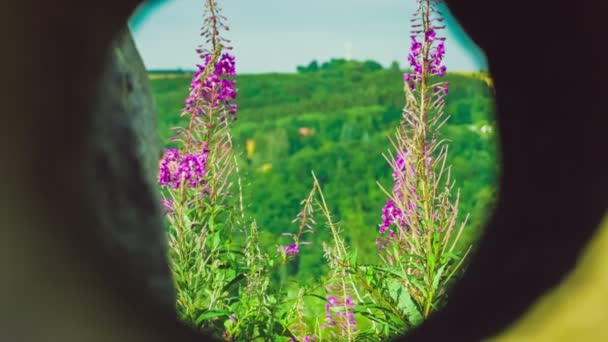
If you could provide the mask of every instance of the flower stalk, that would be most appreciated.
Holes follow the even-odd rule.
[[[388,198],[382,212],[382,222],[379,227],[380,236],[376,241],[382,257],[387,264],[400,270],[400,283],[417,305],[419,313],[426,319],[439,306],[451,276],[460,267],[462,259],[453,252],[466,220],[461,224],[456,239],[452,238],[458,215],[458,195],[454,202],[450,198],[454,183],[450,180],[449,167],[445,168],[447,152],[445,141],[437,139],[440,127],[447,121],[443,108],[448,91],[447,82],[438,80],[444,77],[446,70],[443,60],[445,53],[445,37],[438,37],[438,31],[444,27],[437,24],[444,21],[436,7],[440,2],[432,0],[418,0],[418,8],[412,20],[411,48],[407,59],[413,71],[404,74],[405,105],[402,120],[392,141],[394,152],[385,157],[393,169],[393,188],[391,192],[384,190]]]

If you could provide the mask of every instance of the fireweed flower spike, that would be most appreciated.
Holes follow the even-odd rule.
[[[236,215],[236,210],[231,210],[235,206],[231,200],[233,171],[236,167],[230,132],[231,122],[236,119],[235,57],[228,52],[231,48],[225,45],[228,41],[220,37],[220,29],[228,29],[223,23],[224,17],[219,14],[219,8],[215,0],[205,0],[205,17],[201,35],[210,46],[210,50],[199,46],[197,53],[201,59],[193,76],[181,116],[188,120],[186,126],[175,128],[175,135],[170,141],[178,146],[167,149],[159,164],[158,182],[163,196],[163,205],[169,225],[168,230],[169,254],[177,298],[177,312],[180,319],[203,330],[210,329],[217,337],[222,335],[215,324],[209,324],[209,319],[201,321],[200,316],[209,308],[228,310],[231,299],[222,289],[234,278],[216,276],[220,265],[225,268],[234,267],[222,253],[229,249],[233,233],[218,222],[232,220]],[[231,329],[228,335],[232,337],[241,322],[233,317],[226,317],[226,324]],[[289,253],[297,252],[297,246],[289,246]],[[199,287],[191,284],[208,284],[204,291]],[[249,286],[254,281],[249,279]]]
[[[193,115],[202,115],[210,110],[216,110],[220,107],[227,106],[227,110],[228,114],[235,115],[237,106],[232,101],[236,99],[236,94],[234,77],[236,76],[235,67],[235,57],[225,52],[214,65],[210,68],[213,57],[212,55],[204,55],[204,65],[198,64],[197,66],[198,70],[194,73],[190,89],[190,93],[188,97],[185,101],[185,106],[184,111]],[[207,69],[213,69],[212,73]]]
[[[460,266],[461,258],[454,253],[454,248],[467,219],[463,222],[455,239],[450,239],[457,218],[458,196],[453,203],[450,198],[453,185],[446,162],[447,148],[443,142],[436,139],[439,129],[447,120],[443,115],[443,108],[448,91],[447,82],[438,80],[446,75],[446,68],[444,64],[445,48],[445,38],[439,35],[439,30],[445,27],[434,24],[443,21],[435,7],[439,4],[434,0],[418,0],[418,9],[412,22],[412,30],[410,52],[407,57],[411,70],[404,74],[405,105],[401,124],[396,131],[395,137],[392,141],[395,153],[387,157],[393,172],[393,190],[385,192],[388,198],[381,214],[381,222],[377,228],[381,236],[375,240],[381,257],[390,267],[396,267],[403,276],[397,276],[393,283],[407,291],[420,310],[419,315],[425,319],[433,308],[439,307],[448,282]],[[419,278],[415,283],[412,277]]]
[[[418,132],[419,138],[413,149],[410,145],[411,153],[408,149],[408,142],[402,141],[398,149],[396,160],[392,163],[394,184],[392,194],[395,199],[388,199],[382,211],[382,222],[379,226],[379,233],[384,234],[388,231],[389,237],[375,239],[379,250],[383,249],[392,239],[396,235],[395,231],[409,230],[408,218],[416,215],[417,203],[421,198],[416,185],[419,171],[416,167],[418,158],[424,160],[424,167],[427,178],[431,171],[432,158],[429,151],[434,150],[427,140],[429,124],[414,117],[408,117],[408,115],[428,115],[429,108],[420,108],[416,102],[409,100],[413,97],[407,97],[412,109],[406,108],[406,120],[413,132]],[[427,0],[418,0],[419,7],[415,14],[412,27],[415,28],[422,27],[422,30],[413,30],[414,35],[410,36],[411,40],[410,52],[408,56],[408,61],[413,71],[404,74],[404,82],[411,91],[417,91],[422,98],[428,102],[426,91],[428,79],[432,75],[443,77],[446,72],[446,66],[442,65],[445,52],[445,38],[437,36],[437,30],[444,27],[431,26],[431,21],[443,21],[441,17],[430,18],[424,14],[431,12],[440,13],[431,7],[438,2]],[[436,102],[443,103],[443,97],[448,93],[447,82],[442,82],[432,86],[437,98]],[[410,195],[407,200],[404,199],[404,195]],[[389,230],[393,225],[396,230]],[[415,95],[410,92],[410,96]],[[416,111],[421,113],[412,113]]]
[[[218,7],[214,0],[206,0],[206,7],[211,15],[204,21],[212,27],[203,26],[203,35],[212,41],[213,52],[200,47],[196,50],[203,62],[198,64],[190,85],[190,91],[185,103],[182,115],[191,118],[187,128],[177,130],[177,136],[172,140],[183,143],[180,149],[171,148],[167,150],[160,164],[158,181],[161,186],[177,190],[184,185],[192,189],[201,188],[201,193],[210,192],[205,186],[207,182],[206,178],[214,176],[209,174],[209,160],[213,149],[223,149],[227,147],[226,141],[215,141],[224,139],[228,132],[222,132],[222,127],[227,115],[236,121],[237,105],[233,102],[236,98],[235,78],[236,74],[235,59],[231,54],[221,51],[232,48],[222,46],[222,42],[228,42],[219,36],[219,29],[228,27],[222,23],[222,16],[217,15]]]
[[[302,241],[303,234],[313,234],[315,233],[313,228],[316,223],[314,216],[313,201],[316,193],[316,189],[314,186],[307,198],[300,201],[301,209],[291,223],[297,223],[299,228],[297,234],[289,233],[287,232],[281,235],[290,236],[294,242],[286,246],[280,245],[276,252],[279,254],[284,254],[287,256],[298,255],[300,251],[299,250],[299,245],[308,245],[312,243],[308,241]]]

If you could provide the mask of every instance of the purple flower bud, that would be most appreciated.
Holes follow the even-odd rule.
[[[439,76],[442,77],[444,76],[446,71],[446,67],[445,66],[441,66],[439,70]],[[446,90],[446,95],[447,93],[447,88],[445,88]]]
[[[431,29],[426,32],[425,33],[425,42],[431,42],[435,40],[436,38],[436,32],[432,29]]]
[[[437,47],[436,50],[438,54],[439,55],[441,56],[445,54],[445,45],[442,41]]]
[[[230,104],[230,109],[228,113],[231,114],[235,114],[237,110],[237,104]]]
[[[422,50],[422,44],[414,41],[412,44],[411,49],[413,55],[416,56],[420,55],[420,54]]]
[[[349,307],[353,308],[354,307],[354,303],[351,298],[350,296],[346,296],[346,303]]]

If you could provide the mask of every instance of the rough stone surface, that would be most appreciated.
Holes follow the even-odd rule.
[[[89,130],[89,168],[90,194],[97,210],[96,214],[101,226],[99,237],[111,256],[125,263],[130,274],[163,305],[173,307],[175,296],[166,259],[166,240],[159,203],[160,198],[156,185],[156,178],[161,145],[157,130],[157,114],[149,86],[147,72],[128,29],[123,29],[115,40],[107,60],[99,89],[99,101],[95,106],[92,125]]]

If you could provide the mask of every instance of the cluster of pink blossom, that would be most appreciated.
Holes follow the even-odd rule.
[[[196,186],[205,184],[206,166],[209,149],[203,148],[200,153],[181,155],[177,149],[169,148],[166,152],[160,163],[158,183],[162,186],[171,186],[174,190],[187,183],[191,188],[195,188]]]
[[[397,221],[403,221],[403,214],[401,210],[395,206],[395,203],[391,199],[387,199],[386,205],[382,208],[382,222],[379,229],[380,234],[385,234],[387,230],[389,230],[390,226]],[[395,230],[390,230],[388,238],[382,238],[380,237],[376,239],[376,243],[379,250],[385,248],[395,236],[396,234]]]
[[[407,211],[405,214],[392,199],[387,199],[386,203],[382,210],[382,221],[379,227],[379,234],[385,234],[388,230],[390,235],[386,238],[377,238],[376,243],[379,250],[385,248],[396,235],[396,230],[389,230],[394,223],[398,229],[404,229],[406,226],[406,220],[405,216],[415,210],[415,204],[410,200],[407,204]],[[404,183],[406,177],[410,177],[415,168],[411,162],[408,169],[406,162],[408,156],[408,150],[404,147],[400,153],[399,152],[393,167],[393,179],[394,181],[393,194],[396,200],[400,202],[403,200],[403,193],[402,189],[406,186]],[[411,188],[415,184],[408,184],[410,190],[416,190]]]
[[[203,57],[204,65],[197,64],[198,70],[194,73],[190,88],[190,93],[188,97],[185,101],[186,106],[184,110],[194,115],[202,115],[208,109],[215,109],[221,106],[227,106],[228,113],[232,115],[236,114],[237,105],[230,102],[236,98],[235,82],[234,77],[236,76],[235,67],[235,57],[227,53],[223,53],[218,60],[213,66],[212,70],[206,72],[210,65],[213,56],[208,54]],[[200,77],[204,75],[204,80]]]
[[[299,248],[298,244],[294,243],[293,243],[288,246],[285,246],[281,245],[277,251],[277,253],[280,253],[285,252],[286,255],[295,255],[299,254]]]
[[[423,72],[423,65],[426,65],[429,69],[429,74],[434,75],[444,76],[446,72],[446,66],[442,64],[445,51],[444,37],[440,38],[436,36],[436,31],[432,28],[424,33],[424,42],[431,46],[435,40],[441,42],[431,49],[430,58],[425,56],[422,43],[417,41],[417,35],[412,35],[411,37],[412,41],[410,54],[408,56],[409,65],[412,67],[413,73],[404,73],[404,80],[413,91],[417,82],[421,80]],[[441,90],[447,90],[447,87],[442,87]]]

